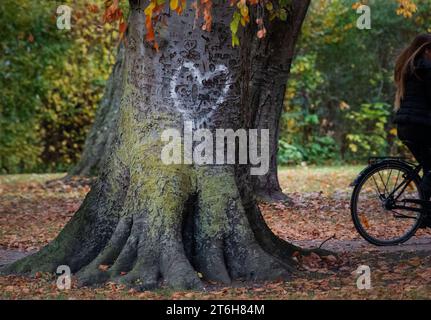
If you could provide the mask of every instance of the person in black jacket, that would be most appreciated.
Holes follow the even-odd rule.
[[[424,192],[424,195],[427,200],[431,197],[431,34],[423,34],[416,37],[410,46],[404,50],[397,60],[395,71],[395,79],[397,90],[395,105],[398,109],[395,118],[395,122],[398,128],[398,136],[410,150],[417,160],[424,167],[424,174],[421,186]]]

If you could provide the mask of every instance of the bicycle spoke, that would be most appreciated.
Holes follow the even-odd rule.
[[[382,182],[384,189],[384,194],[386,198],[386,195],[387,189],[383,179],[379,170],[378,172],[380,179]]]
[[[391,169],[388,176],[387,183],[389,189],[389,181],[392,174],[392,169]],[[390,193],[389,194],[390,196]]]
[[[393,192],[397,186],[399,178],[401,171],[398,171],[398,173],[396,181],[394,187],[394,189]]]
[[[379,189],[378,184],[375,178],[373,177],[375,176],[372,176],[374,183],[377,189],[378,196],[379,200],[381,196],[380,187]]]

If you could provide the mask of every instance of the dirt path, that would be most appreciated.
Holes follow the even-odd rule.
[[[0,266],[8,264],[13,262],[28,255],[32,253],[33,252],[26,252],[15,250],[8,250],[0,249]]]
[[[322,248],[338,253],[345,252],[360,252],[362,251],[367,252],[371,251],[384,252],[386,253],[391,252],[417,252],[422,251],[431,252],[431,237],[423,238],[425,237],[418,238],[414,237],[405,243],[401,245],[395,246],[379,247],[372,245],[368,243],[364,240],[337,240],[333,239],[329,240],[323,244]],[[291,241],[295,244],[301,247],[308,248],[313,248],[318,247],[322,244],[323,240],[304,240],[302,241]]]
[[[414,237],[407,242],[401,245],[384,247],[377,247],[367,243],[365,240],[341,240],[331,239],[323,244],[322,248],[338,253],[349,252],[370,252],[370,251],[383,253],[402,252],[431,252],[431,237],[423,238],[418,238]],[[0,266],[11,263],[34,252],[25,252],[17,250],[10,250],[0,249]],[[323,240],[304,240],[300,241],[291,241],[295,244],[304,248],[314,248],[318,247],[322,244]]]

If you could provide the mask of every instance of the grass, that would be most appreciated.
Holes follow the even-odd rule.
[[[53,180],[59,179],[65,176],[65,173],[52,173],[48,174],[14,174],[0,175],[0,185],[8,185],[34,183],[43,183],[48,181]]]
[[[345,165],[339,166],[304,166],[280,167],[279,170],[280,179],[287,177],[298,179],[303,183],[301,190],[308,192],[313,192],[324,186],[320,183],[329,183],[334,188],[338,187],[334,181],[328,181],[328,177],[341,174],[343,176],[347,176],[353,178],[365,167],[363,166]],[[33,182],[42,183],[52,180],[59,179],[65,176],[66,173],[48,173],[46,174],[12,174],[0,175],[0,184],[35,183]],[[296,189],[297,184],[291,186],[287,186],[287,191],[300,191]]]
[[[357,166],[346,165],[342,166],[332,166],[318,167],[314,166],[306,167],[283,167],[279,169],[279,179],[284,192],[289,193],[293,193],[298,192],[302,193],[321,192],[328,195],[332,195],[336,192],[344,192],[348,189],[350,184],[365,166]],[[293,181],[296,183],[291,183]]]

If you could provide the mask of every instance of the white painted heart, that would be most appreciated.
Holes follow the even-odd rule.
[[[179,77],[181,69],[185,68],[190,70],[191,74],[197,81],[198,85],[198,89],[203,87],[203,81],[208,80],[221,73],[226,73],[229,71],[225,65],[221,64],[215,66],[214,71],[209,71],[202,74],[200,70],[191,62],[185,62],[175,71],[170,83],[170,92],[174,105],[177,110],[181,112],[185,120],[193,121],[195,127],[199,128],[202,123],[209,121],[214,113],[217,109],[224,101],[227,94],[229,90],[229,84],[231,81],[231,76],[229,75],[227,80],[222,89],[220,95],[215,102],[209,109],[207,113],[203,119],[196,119],[194,114],[195,110],[190,110],[190,108],[186,108],[178,96],[177,91]]]

